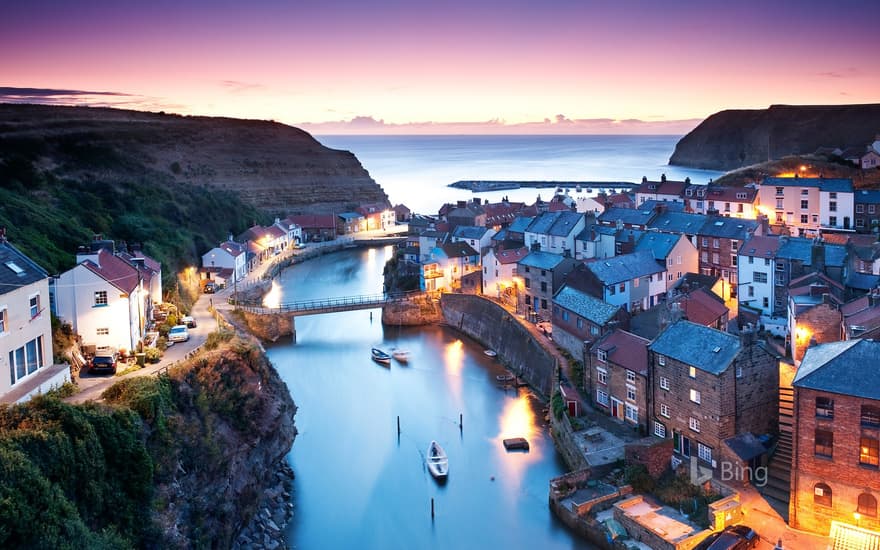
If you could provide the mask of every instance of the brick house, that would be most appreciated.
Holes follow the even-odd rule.
[[[585,290],[591,294],[611,304],[619,305],[630,312],[635,312],[650,309],[660,302],[665,295],[667,270],[665,264],[657,261],[651,251],[646,250],[590,262],[585,265],[586,283]]]
[[[649,340],[621,329],[617,329],[604,336],[592,346],[586,363],[584,384],[595,408],[646,433],[649,427],[650,411],[650,387],[648,383],[648,350]]]
[[[779,371],[776,357],[765,348],[763,342],[755,342],[753,333],[744,333],[742,338],[694,323],[682,320],[671,325],[649,345],[649,377],[652,392],[651,433],[662,438],[672,438],[675,456],[685,460],[694,455],[709,468],[717,469],[723,441],[743,433],[762,434],[775,432],[778,425],[778,393]]]
[[[518,296],[517,311],[529,315],[530,320],[535,320],[539,318],[550,319],[553,294],[563,285],[567,275],[573,270],[576,264],[575,260],[553,253],[538,251],[532,251],[517,263],[516,274],[517,288],[522,289]]]
[[[856,190],[854,193],[854,211],[855,229],[860,232],[870,232],[876,226],[880,226],[880,190]]]
[[[811,345],[838,341],[842,339],[841,325],[842,319],[841,307],[844,293],[843,286],[823,274],[814,272],[792,281],[789,287],[788,309],[787,313],[791,355],[797,365],[802,359],[805,351]]]
[[[737,288],[738,283],[737,274],[737,255],[741,244],[752,236],[762,231],[758,222],[754,220],[749,220],[714,216],[710,216],[698,232],[699,269],[701,273],[721,277],[723,285],[723,298],[727,300],[738,295]]]
[[[794,379],[793,449],[789,522],[792,527],[828,535],[834,521],[876,531],[880,529],[877,504],[880,487],[880,388],[877,367],[880,363],[880,342],[857,339],[820,345],[808,349]]]
[[[625,309],[605,302],[569,284],[565,284],[553,297],[553,307],[552,320],[554,341],[567,350],[576,358],[580,359],[594,342],[615,328],[628,328],[629,316]]]

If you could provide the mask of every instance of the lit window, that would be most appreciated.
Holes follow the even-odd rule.
[[[862,436],[860,439],[860,451],[859,464],[876,467],[880,466],[880,440],[870,437]]]
[[[666,438],[666,428],[664,424],[656,421],[654,423],[654,435],[661,438]]]
[[[858,500],[857,513],[867,517],[877,517],[877,501],[875,497],[868,493],[863,493],[859,495]]]
[[[661,404],[660,407],[660,412],[661,416],[668,418],[670,417],[669,407],[665,404]]]
[[[700,404],[701,402],[701,394],[698,390],[691,389],[690,392],[690,400],[696,404]]]
[[[690,366],[689,369],[689,377],[691,378],[695,378],[696,376],[696,368],[692,366]]]
[[[700,422],[697,418],[690,417],[689,420],[689,425],[690,429],[696,432],[700,432]]]
[[[96,291],[94,294],[94,306],[105,306],[108,304],[107,297],[107,291]]]

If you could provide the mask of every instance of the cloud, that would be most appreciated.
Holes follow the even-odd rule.
[[[855,78],[861,76],[861,71],[857,68],[853,67],[850,67],[839,70],[834,70],[817,73],[817,76],[828,78],[836,79],[851,78]]]
[[[469,122],[438,122],[430,121],[403,123],[390,123],[373,116],[356,116],[348,120],[342,120],[314,123],[308,122],[292,123],[296,126],[317,135],[350,134],[533,134],[657,134],[680,135],[686,134],[700,123],[703,119],[666,120],[616,119],[611,118],[573,119],[559,113],[553,119],[547,118],[532,122],[508,123],[502,118],[495,118],[483,121]]]
[[[99,96],[122,97],[131,97],[131,94],[116,92],[75,90],[63,89],[35,88],[0,87],[0,100],[17,102],[26,101],[53,100],[63,98]]]
[[[264,85],[256,83],[251,83],[233,80],[223,80],[219,82],[222,87],[226,88],[230,93],[237,94],[263,90],[267,88]]]
[[[160,98],[156,98],[120,92],[44,88],[0,87],[0,103],[22,103],[69,106],[109,107],[153,111],[167,110],[171,112],[184,110],[187,106],[167,103]]]

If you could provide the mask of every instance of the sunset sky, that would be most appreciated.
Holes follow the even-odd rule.
[[[5,2],[0,13],[0,100],[102,105],[193,114],[272,119],[324,133],[361,132],[405,132],[684,133],[713,112],[729,108],[763,108],[776,103],[799,104],[874,103],[880,101],[880,1],[724,1],[550,0],[543,2],[512,0],[312,0],[266,1],[186,0],[135,2],[113,0]]]

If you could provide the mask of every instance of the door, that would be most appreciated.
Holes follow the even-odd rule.
[[[844,229],[849,229],[850,227],[850,218],[847,216],[843,217]]]
[[[612,397],[611,400],[611,413],[614,418],[622,419],[624,414],[623,409],[623,403],[619,400]]]
[[[681,436],[681,454],[686,457],[690,457],[690,439],[684,436]]]

